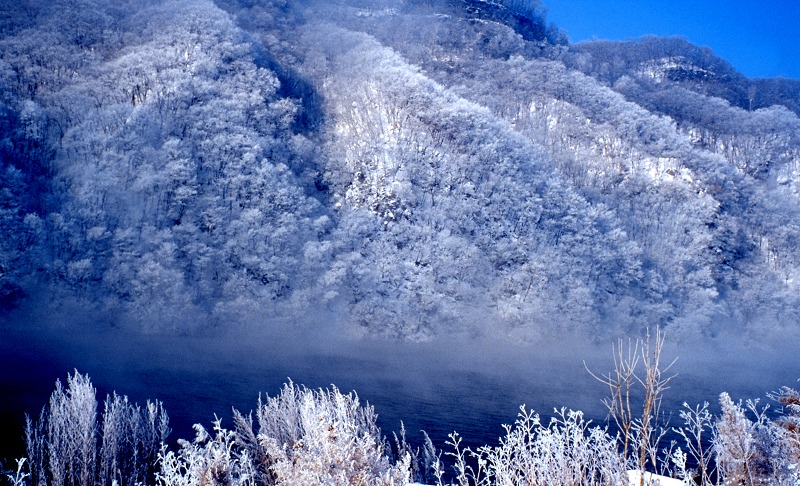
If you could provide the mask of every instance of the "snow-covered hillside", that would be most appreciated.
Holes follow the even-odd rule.
[[[136,327],[184,330],[267,315],[302,320],[321,315],[361,333],[417,338],[444,333],[499,333],[527,339],[567,328],[616,334],[657,324],[711,335],[726,327],[754,332],[798,326],[800,126],[791,89],[783,100],[760,84],[745,108],[735,96],[747,82],[720,59],[685,42],[650,38],[635,44],[569,45],[556,26],[548,25],[537,2],[429,1],[240,2],[233,0],[148,0],[133,6],[128,2],[26,2],[24,9],[7,0],[0,23],[0,134],[1,172],[0,306],[20,320],[65,309]]]

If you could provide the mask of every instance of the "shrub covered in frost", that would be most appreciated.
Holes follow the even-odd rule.
[[[177,453],[162,451],[159,483],[165,485],[223,484],[228,485],[384,485],[407,484],[410,478],[411,456],[404,453],[394,465],[386,455],[387,447],[375,423],[376,416],[371,405],[362,406],[356,393],[343,394],[336,388],[315,391],[290,383],[285,385],[280,394],[263,402],[259,399],[255,425],[251,414],[246,416],[234,411],[235,431],[226,430],[216,420],[213,439],[202,426],[196,425],[197,436],[194,442],[181,441],[181,450]]]
[[[758,400],[748,400],[743,406],[742,402],[735,403],[726,392],[720,395],[721,415],[716,422],[714,444],[719,474],[730,484],[747,484],[796,485],[800,484],[800,459],[797,429],[791,428],[797,418],[796,409],[791,406],[791,397],[797,397],[797,392],[785,387],[778,396],[789,401],[784,418],[777,422],[769,420],[766,413],[768,407],[759,407]]]
[[[29,483],[34,485],[49,484],[56,486],[118,485],[136,484],[152,482],[158,450],[169,434],[168,417],[161,402],[147,402],[143,408],[116,394],[106,397],[102,417],[98,424],[96,392],[88,376],[76,372],[67,377],[66,388],[58,381],[47,407],[43,408],[37,421],[27,419],[26,434],[28,477]]]
[[[558,410],[547,426],[542,424],[539,415],[522,407],[514,426],[505,426],[506,434],[497,447],[485,446],[474,452],[468,449],[464,451],[459,448],[460,440],[455,434],[451,435],[451,444],[455,450],[454,456],[458,484],[464,486],[475,484],[479,486],[504,485],[617,485],[625,482],[625,468],[623,457],[619,454],[617,440],[600,427],[591,427],[580,412]],[[477,467],[467,466],[466,455],[472,455],[477,461]]]

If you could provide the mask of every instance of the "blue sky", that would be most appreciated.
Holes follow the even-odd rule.
[[[709,47],[718,55],[729,61],[743,74],[750,77],[782,76],[800,79],[800,0],[541,0],[548,10],[548,19],[566,31],[572,41],[577,42],[594,38],[620,40],[639,37],[647,34],[684,36],[693,43]]]

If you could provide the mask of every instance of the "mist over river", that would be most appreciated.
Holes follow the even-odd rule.
[[[98,403],[113,391],[142,404],[148,399],[163,401],[170,418],[171,440],[193,438],[192,423],[210,425],[216,413],[230,427],[232,406],[245,413],[255,408],[259,393],[275,396],[288,379],[311,388],[334,386],[345,392],[356,391],[362,401],[375,406],[379,425],[386,436],[399,431],[402,420],[411,444],[422,445],[421,429],[430,435],[437,447],[443,448],[448,434],[456,430],[470,447],[495,443],[503,433],[502,424],[512,424],[522,403],[545,416],[561,406],[585,412],[595,423],[605,423],[606,412],[601,402],[607,390],[590,376],[584,365],[600,375],[612,370],[611,340],[597,344],[585,337],[567,335],[534,344],[513,344],[504,340],[439,338],[420,343],[335,337],[306,327],[267,332],[215,330],[188,336],[131,333],[119,330],[78,331],[70,326],[60,329],[29,327],[22,329],[0,327],[0,456],[7,464],[24,453],[24,413],[36,417],[52,392],[57,379],[63,380],[74,370],[89,375],[97,391]],[[667,342],[666,361],[679,357],[673,369],[676,374],[663,404],[674,422],[683,401],[692,405],[709,400],[715,413],[719,392],[728,391],[734,399],[759,397],[768,402],[764,394],[785,385],[797,387],[800,365],[791,340],[749,345],[732,344],[730,340],[719,338],[702,342]]]

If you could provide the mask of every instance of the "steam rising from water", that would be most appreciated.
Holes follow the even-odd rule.
[[[546,416],[557,406],[582,410],[598,424],[606,419],[601,401],[607,391],[587,373],[586,367],[600,375],[611,370],[611,340],[598,343],[586,336],[566,335],[529,344],[513,343],[505,339],[440,337],[426,342],[404,342],[342,337],[324,326],[274,326],[268,331],[249,329],[219,329],[188,336],[132,333],[121,330],[96,329],[77,332],[70,326],[59,329],[30,326],[24,329],[0,328],[0,354],[5,371],[0,387],[3,397],[2,421],[8,437],[22,437],[23,412],[33,415],[45,404],[56,379],[63,379],[74,369],[89,374],[98,391],[98,399],[115,390],[141,403],[148,399],[162,400],[172,420],[172,439],[192,437],[191,423],[210,423],[215,413],[229,423],[231,406],[243,411],[254,409],[259,392],[275,395],[288,379],[312,388],[334,385],[346,392],[354,389],[362,399],[375,406],[384,434],[398,431],[403,420],[411,443],[421,443],[420,429],[428,432],[438,446],[442,446],[448,433],[458,430],[467,445],[493,444],[502,433],[502,423],[512,423],[522,403]],[[791,338],[747,343],[730,337],[719,336],[715,339],[670,341],[665,352],[666,362],[679,357],[673,369],[677,374],[665,399],[666,412],[675,418],[682,403],[716,402],[719,393],[726,390],[735,398],[758,398],[782,385],[795,386],[800,370]],[[20,455],[21,441],[5,444],[0,456]]]

